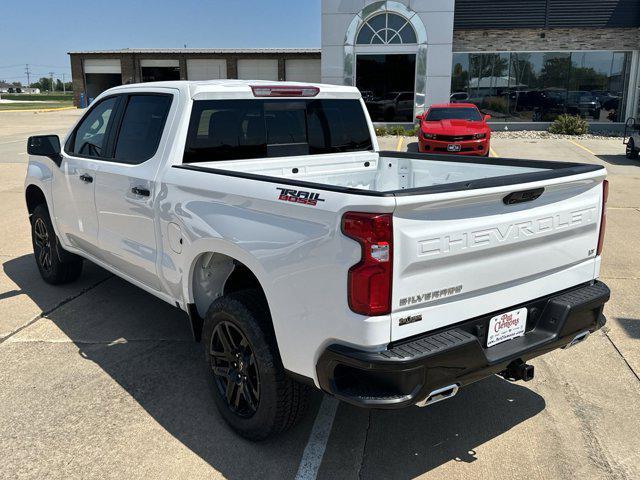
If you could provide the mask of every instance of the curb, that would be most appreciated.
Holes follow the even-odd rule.
[[[3,113],[27,112],[48,112],[66,110],[76,109],[78,107],[72,106],[70,107],[62,107],[43,109],[22,109],[4,110],[0,110],[0,114]]]

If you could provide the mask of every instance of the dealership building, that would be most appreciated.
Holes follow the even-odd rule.
[[[432,103],[471,102],[492,116],[492,121],[530,127],[541,126],[561,113],[579,114],[593,123],[610,127],[638,114],[640,99],[640,0],[406,0],[400,1],[322,0],[320,19],[322,28],[321,49],[282,48],[276,49],[137,49],[70,52],[75,99],[92,98],[114,85],[165,80],[247,79],[284,80],[352,85],[360,89],[375,122],[409,122]]]

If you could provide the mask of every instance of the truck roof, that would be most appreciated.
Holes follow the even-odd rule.
[[[349,86],[304,82],[254,80],[222,79],[220,80],[205,80],[201,81],[189,80],[153,82],[124,85],[110,89],[114,91],[132,89],[151,90],[155,88],[171,88],[188,91],[192,99],[220,98],[241,98],[249,95],[253,98],[252,86],[306,87],[317,87],[320,91],[316,98],[362,98],[357,88]]]

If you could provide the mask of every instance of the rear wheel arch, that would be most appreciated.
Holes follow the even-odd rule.
[[[254,290],[260,296],[259,301],[263,301],[266,306],[268,315],[271,320],[271,328],[273,328],[273,322],[266,292],[262,283],[254,271],[243,262],[229,255],[218,252],[209,251],[198,254],[192,263],[189,279],[188,312],[191,321],[194,337],[199,342],[202,331],[202,321],[212,303],[220,297],[241,291]]]

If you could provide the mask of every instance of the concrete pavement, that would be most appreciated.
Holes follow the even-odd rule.
[[[26,157],[19,154],[32,128],[39,133],[64,130],[75,118],[65,112],[52,112],[33,118],[23,114],[0,114],[0,263],[0,450],[2,478],[295,478],[322,396],[317,393],[306,421],[287,434],[260,444],[247,443],[230,432],[217,413],[210,396],[201,348],[190,340],[186,318],[174,308],[88,263],[80,281],[65,287],[51,287],[41,282],[32,257],[28,224],[22,190]],[[578,346],[533,360],[537,376],[531,383],[511,383],[495,377],[463,389],[456,398],[427,408],[396,411],[365,411],[343,404],[338,407],[317,478],[392,478],[547,479],[551,478],[640,479],[640,380],[640,355],[639,246],[640,208],[640,164],[625,160],[618,140],[577,141],[594,154],[565,140],[495,140],[492,146],[499,156],[605,163],[610,173],[611,189],[609,218],[602,275],[613,291],[607,309],[608,327]],[[395,150],[398,140],[389,136],[380,142],[385,149]],[[409,138],[401,143],[403,149],[412,143]]]

